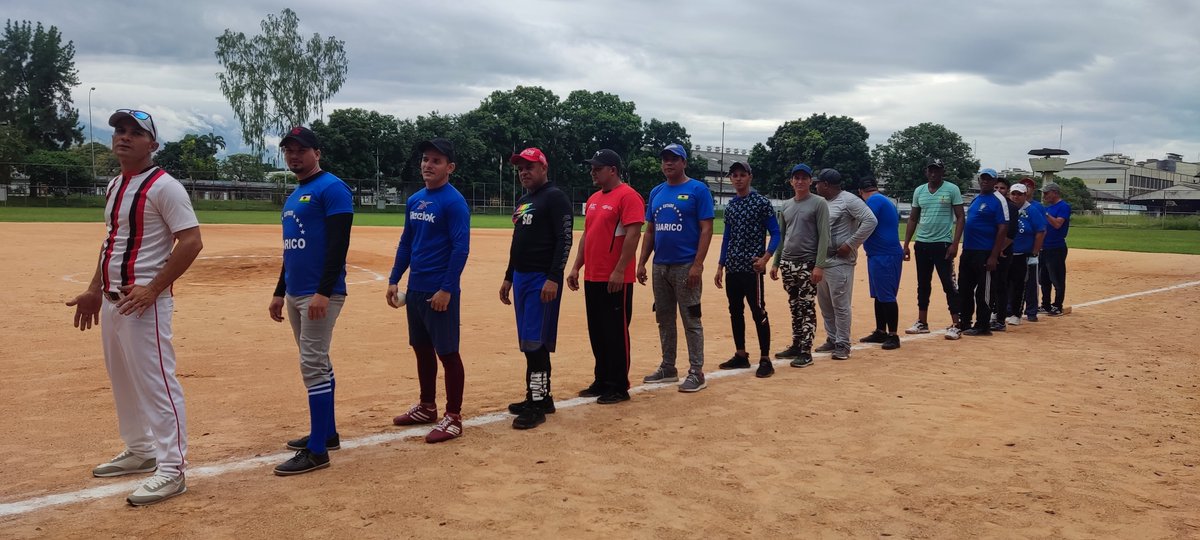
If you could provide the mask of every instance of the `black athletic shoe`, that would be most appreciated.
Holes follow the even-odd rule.
[[[755,376],[758,378],[767,378],[772,376],[775,372],[772,362],[765,357],[760,360]]]
[[[887,333],[876,329],[869,335],[860,339],[859,342],[862,343],[878,343],[880,344],[885,343],[889,336]]]
[[[322,454],[316,454],[306,449],[298,450],[294,457],[274,468],[274,474],[281,476],[296,475],[306,473],[328,467],[330,464],[328,453]]]
[[[803,353],[791,361],[790,366],[797,368],[809,367],[808,366],[812,365],[813,361],[812,355],[809,353]]]
[[[508,404],[508,410],[510,414],[518,415],[532,403],[544,414],[552,414],[556,412],[556,408],[554,404],[552,396],[546,396],[543,400],[537,401],[533,401],[528,398],[524,401]]]
[[[577,396],[585,398],[599,397],[602,395],[602,391],[598,385],[594,383],[594,384],[580,391]]]
[[[288,441],[287,440],[286,447],[290,450],[295,450],[297,451],[306,449],[311,436],[305,436],[300,438]],[[340,449],[340,436],[336,433],[326,438],[326,450],[336,450]]]
[[[881,348],[884,350],[892,350],[900,348],[901,344],[900,339],[898,335],[889,335],[886,340],[882,343]]]
[[[1063,316],[1063,309],[1056,306],[1052,306],[1048,308],[1047,314],[1052,317]]]
[[[835,351],[837,347],[835,343],[831,341],[827,341],[819,347],[815,348],[813,352],[821,353],[826,352],[831,352]]]
[[[998,322],[994,322],[990,324],[990,330],[993,332],[1006,332],[1007,328],[1007,324]]]
[[[742,369],[746,369],[750,367],[749,357],[736,354],[725,362],[719,364],[719,368],[723,370]]]
[[[962,335],[967,336],[990,336],[993,334],[989,329],[972,327],[973,328],[967,329],[962,331]]]
[[[599,404],[614,404],[630,400],[629,392],[621,392],[617,393],[611,393],[600,396],[596,402]]]
[[[545,413],[537,408],[529,407],[525,407],[512,422],[512,428],[520,430],[532,429],[545,422],[546,418]]]
[[[793,359],[805,354],[804,350],[798,345],[793,345],[783,351],[776,353],[774,358],[781,359]]]

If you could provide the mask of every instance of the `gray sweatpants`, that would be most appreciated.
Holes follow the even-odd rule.
[[[662,367],[674,369],[677,351],[677,339],[676,310],[683,322],[691,372],[702,373],[704,360],[704,342],[700,303],[703,283],[689,289],[686,284],[688,273],[692,265],[688,264],[654,264],[652,272],[653,281],[654,307],[659,330],[662,355]]]
[[[312,295],[295,297],[288,294],[285,298],[285,303],[289,320],[299,349],[301,374],[306,388],[333,380],[333,370],[329,353],[334,326],[347,296],[334,294],[330,299],[326,317],[318,320],[309,320],[307,312]]]
[[[850,343],[851,321],[851,305],[855,265],[839,265],[824,269],[823,279],[817,286],[817,298],[827,335],[827,340],[836,344],[848,347]]]

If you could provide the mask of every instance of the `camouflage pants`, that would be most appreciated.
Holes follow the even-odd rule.
[[[816,326],[816,286],[811,280],[814,264],[810,262],[792,261],[781,259],[780,264],[784,289],[788,293],[792,324],[792,343],[806,352],[811,352]]]

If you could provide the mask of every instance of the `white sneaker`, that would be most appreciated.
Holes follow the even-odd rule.
[[[157,503],[186,492],[186,485],[183,473],[172,476],[161,474],[156,474],[145,482],[126,499],[128,503],[135,506],[142,506]]]
[[[1020,325],[1021,319],[1016,316],[1010,316],[1006,318],[1006,324],[1010,326],[1015,326]]]
[[[926,334],[930,332],[929,328],[927,324],[919,321],[916,321],[910,328],[906,329],[905,334]]]
[[[961,330],[956,326],[952,325],[946,329],[945,339],[952,340],[957,340],[961,338]]]
[[[129,449],[125,449],[111,460],[106,463],[96,466],[92,472],[93,476],[98,477],[114,477],[132,474],[152,472],[156,470],[156,459],[152,457],[150,458],[145,458],[134,455]]]

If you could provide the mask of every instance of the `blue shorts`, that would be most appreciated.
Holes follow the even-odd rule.
[[[435,293],[407,290],[406,295],[406,310],[408,322],[410,345],[414,347],[432,345],[439,356],[459,352],[460,332],[460,293],[453,293],[445,311],[439,312],[432,309],[430,301]]]
[[[544,346],[548,352],[555,352],[559,313],[563,291],[551,302],[543,303],[540,298],[542,288],[547,280],[546,274],[539,272],[514,272],[512,293],[515,310],[519,347],[522,352],[534,352]]]
[[[868,256],[868,277],[870,292],[870,296],[880,302],[896,302],[903,264],[903,255],[894,256]]]

